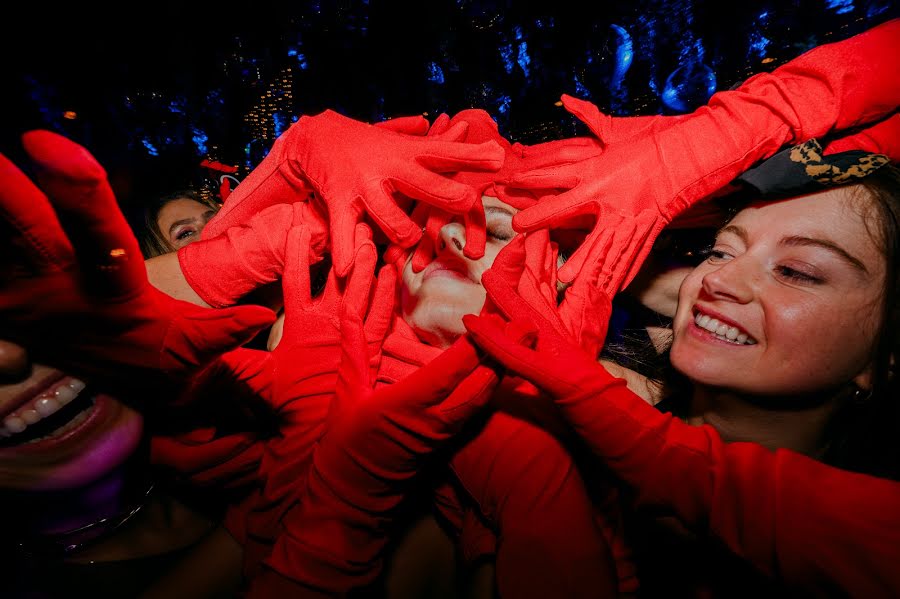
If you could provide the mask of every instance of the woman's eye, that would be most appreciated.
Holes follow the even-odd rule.
[[[496,223],[488,224],[486,231],[488,236],[499,241],[509,241],[515,236],[515,232],[512,227],[510,222],[508,223]]]
[[[706,248],[700,252],[702,256],[704,256],[707,261],[711,263],[717,263],[731,259],[733,256],[727,252],[721,249],[713,247],[714,248]]]
[[[187,228],[179,232],[175,235],[176,240],[182,240],[187,238],[195,234],[196,230],[191,228]]]
[[[779,276],[792,282],[816,284],[823,282],[820,277],[786,266],[776,266],[776,271]]]

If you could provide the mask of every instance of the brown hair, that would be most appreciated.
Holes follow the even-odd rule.
[[[142,254],[147,259],[175,251],[168,238],[159,228],[158,219],[160,211],[170,202],[180,199],[188,199],[218,210],[219,206],[202,198],[199,193],[191,189],[183,189],[166,194],[144,207],[142,227],[138,238]]]

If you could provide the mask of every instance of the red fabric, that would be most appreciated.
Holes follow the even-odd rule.
[[[166,296],[149,285],[139,247],[116,203],[102,166],[82,147],[54,133],[33,130],[23,137],[25,150],[34,163],[39,181],[47,196],[8,160],[0,156],[0,214],[14,232],[1,241],[3,262],[0,268],[0,318],[4,323],[3,337],[28,347],[33,358],[85,376],[101,375],[108,381],[149,386],[162,372],[182,379],[193,374],[221,354],[239,346],[274,321],[274,313],[262,307],[245,306],[222,310],[204,309]]]
[[[373,391],[375,378],[360,317],[346,312],[341,316],[344,329],[344,353],[336,398],[337,405],[329,419],[328,431],[316,449],[304,496],[283,519],[283,530],[267,563],[273,570],[305,587],[339,595],[370,583],[378,574],[388,526],[404,494],[404,487],[424,465],[423,460],[455,433],[470,416],[484,405],[497,378],[491,370],[480,366],[477,353],[464,339],[401,382]],[[263,596],[261,590],[254,589],[250,596]]]
[[[497,360],[549,392],[577,433],[616,475],[635,487],[639,503],[669,507],[686,526],[720,539],[728,548],[766,574],[818,596],[891,597],[900,593],[900,575],[895,567],[900,554],[900,523],[895,506],[900,505],[900,483],[834,469],[786,450],[771,451],[752,443],[723,443],[712,426],[693,427],[654,409],[627,389],[623,380],[614,378],[593,359],[554,331],[554,327],[497,277],[485,273],[485,285],[502,310],[537,325],[538,337],[534,350],[509,337],[497,322],[469,315],[464,320],[474,340]]]
[[[846,136],[828,143],[825,149],[825,154],[831,154],[851,150],[863,150],[869,152],[886,155],[895,163],[900,162],[900,114],[894,114],[889,118],[853,135]]]
[[[230,228],[219,236],[211,238],[207,236],[178,250],[178,258],[182,272],[191,288],[209,305],[215,307],[231,306],[248,293],[261,286],[280,280],[283,274],[288,233],[293,226],[304,225],[310,232],[310,263],[317,262],[325,252],[328,241],[327,223],[314,202],[297,202],[292,204],[277,204],[249,217],[245,225]]]
[[[785,145],[868,123],[892,113],[900,103],[900,79],[885,75],[896,71],[900,49],[900,20],[894,20],[844,41],[820,46],[769,73],[752,76],[738,90],[715,93],[707,106],[678,119],[674,125],[662,120],[651,124],[639,136],[606,147],[601,155],[566,166],[515,175],[510,183],[522,188],[568,190],[514,216],[516,230],[528,231],[546,227],[562,227],[589,220],[598,221],[592,233],[559,272],[562,281],[572,281],[588,256],[595,254],[596,238],[623,219],[638,224],[637,235],[621,241],[628,247],[609,246],[615,254],[633,254],[635,259],[620,263],[622,286],[627,285],[636,273],[659,231],[678,214],[728,184],[733,178],[759,160],[771,156]],[[580,115],[600,138],[609,118],[582,110]]]

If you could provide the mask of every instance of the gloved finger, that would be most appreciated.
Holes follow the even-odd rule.
[[[311,279],[308,248],[310,241],[310,234],[306,226],[295,226],[289,231],[286,243],[284,266],[284,272],[282,276],[282,287],[284,299],[285,321],[285,335],[289,330],[297,320],[301,312],[308,309],[312,304]]]
[[[355,228],[360,219],[360,213],[356,208],[347,209],[343,208],[339,209],[332,204],[328,203],[330,238],[330,246],[332,262],[332,267],[337,276],[343,278],[349,271],[352,265],[352,259],[354,248]]]
[[[602,145],[597,139],[586,137],[575,137],[559,140],[555,140],[531,146],[524,146],[514,145],[513,150],[519,152],[522,163],[520,170],[524,171],[547,168],[576,162],[599,155],[604,150]]]
[[[360,401],[368,397],[373,382],[370,378],[369,361],[369,351],[362,320],[354,309],[343,310],[340,316],[341,344],[341,360],[338,372],[337,385],[337,390],[329,412],[329,421],[333,422],[341,413],[352,409]]]
[[[377,277],[375,289],[370,307],[365,322],[365,336],[370,344],[376,344],[381,347],[389,329],[395,303],[396,293],[397,272],[393,265],[388,264],[381,268]]]
[[[605,146],[610,141],[604,138],[608,128],[609,116],[601,112],[595,104],[566,94],[562,94],[561,99],[562,103],[566,110],[575,116],[586,125],[597,138],[599,142]]]
[[[460,382],[455,389],[440,405],[440,409],[447,427],[447,433],[451,434],[456,432],[488,403],[499,381],[499,375],[492,369],[486,366],[480,366]]]
[[[514,173],[509,178],[507,183],[510,187],[541,190],[560,189],[569,190],[575,187],[580,181],[585,167],[579,163],[574,163],[540,169],[536,169]]]
[[[454,142],[463,143],[468,134],[469,124],[465,122],[459,122],[451,124],[450,118],[443,113],[435,122],[428,134],[428,137],[434,140],[448,142]],[[442,121],[441,117],[447,117],[445,122]]]
[[[428,132],[429,128],[428,121],[420,115],[398,117],[375,123],[374,126],[399,133],[410,135],[423,136]]]
[[[468,185],[453,180],[441,175],[422,169],[414,178],[394,179],[393,184],[397,191],[413,199],[422,201],[455,214],[463,214],[472,208],[473,204],[480,199],[475,189]]]
[[[416,161],[423,166],[435,172],[457,172],[462,171],[495,172],[501,168],[505,160],[505,153],[502,148],[497,142],[492,140],[480,143],[466,143],[435,140],[426,142],[429,146],[427,151],[423,151],[416,157]],[[454,131],[458,125],[449,130]]]
[[[354,253],[353,264],[345,285],[341,302],[346,309],[354,312],[362,320],[368,306],[373,281],[375,274],[374,269],[378,258],[376,249],[371,239],[371,231],[365,224],[359,223],[356,228],[355,244],[356,248]]]
[[[384,187],[382,181],[372,181],[361,196],[361,200],[369,217],[387,236],[393,243],[406,247],[413,245],[421,237],[421,230],[397,204],[396,200]]]
[[[63,268],[70,264],[74,258],[73,250],[48,199],[23,172],[4,156],[0,153],[0,217],[19,233],[20,239],[8,240],[25,251],[27,259],[34,268]]]
[[[277,315],[271,310],[262,306],[250,305],[235,306],[222,309],[203,308],[177,300],[170,300],[179,304],[180,317],[160,353],[160,366],[164,371],[180,373],[185,371],[185,365],[200,369],[212,360],[245,344],[255,337],[261,330],[273,324]]]
[[[126,294],[144,285],[146,281],[146,272],[143,259],[137,241],[119,208],[103,168],[85,148],[55,133],[38,130],[23,134],[24,148],[37,167],[38,179],[60,216],[61,221],[90,285],[99,293]]]
[[[475,260],[480,259],[484,254],[486,243],[486,219],[482,201],[475,201],[471,208],[464,216],[464,221],[466,236],[466,242],[464,248],[464,254],[467,258]]]
[[[513,237],[507,245],[501,249],[488,272],[492,272],[506,285],[513,288],[517,285],[525,268],[526,260],[526,241],[524,236],[520,234]]]

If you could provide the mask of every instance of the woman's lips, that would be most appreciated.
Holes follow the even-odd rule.
[[[424,269],[422,280],[423,282],[431,278],[444,277],[473,282],[468,269],[465,264],[458,260],[440,259],[433,262]]]

